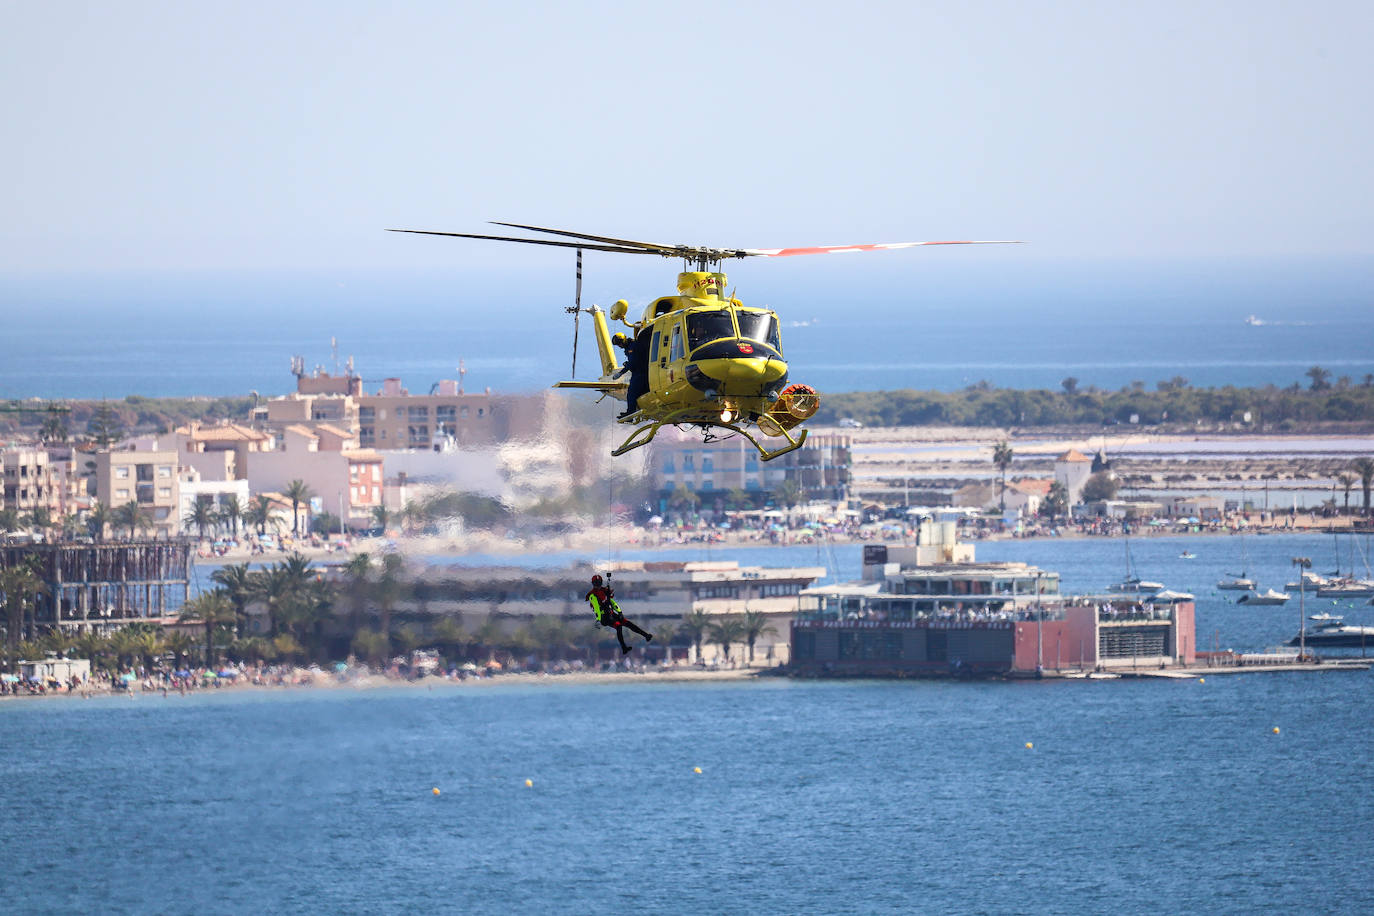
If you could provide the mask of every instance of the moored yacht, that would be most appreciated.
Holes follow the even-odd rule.
[[[1236,604],[1259,605],[1284,605],[1289,599],[1291,595],[1268,588],[1264,592],[1252,591],[1248,592],[1237,599]]]
[[[1302,638],[1295,637],[1289,641],[1288,645],[1298,645],[1303,641],[1309,646],[1348,648],[1374,647],[1374,627],[1344,624],[1342,615],[1320,614],[1310,615],[1308,619],[1314,622],[1314,628],[1306,632]]]
[[[1349,598],[1374,596],[1374,581],[1356,579],[1352,578],[1342,578],[1344,579],[1330,580],[1318,588],[1316,593],[1318,597],[1327,598]]]

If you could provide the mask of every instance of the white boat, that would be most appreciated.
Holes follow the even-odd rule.
[[[1316,589],[1327,584],[1330,580],[1320,574],[1304,571],[1301,577],[1301,582],[1290,582],[1285,584],[1285,589],[1292,591],[1302,590],[1315,593]]]
[[[1316,593],[1319,598],[1350,598],[1374,596],[1374,581],[1349,578],[1328,581],[1317,589]]]
[[[1153,594],[1166,588],[1163,583],[1144,580],[1135,574],[1133,567],[1133,560],[1129,543],[1129,536],[1124,536],[1124,542],[1126,565],[1126,578],[1119,582],[1106,586],[1106,592],[1118,594],[1145,595]]]
[[[1248,564],[1248,553],[1245,547],[1243,528],[1240,533],[1243,571],[1229,579],[1223,579],[1218,582],[1216,587],[1221,590],[1255,591],[1256,587],[1255,581],[1247,576]]]
[[[1374,627],[1344,624],[1342,615],[1320,614],[1310,615],[1308,619],[1314,622],[1313,628],[1305,633],[1303,639],[1308,646],[1354,648],[1374,647]],[[1289,641],[1288,645],[1300,645],[1300,637],[1295,637]]]
[[[1248,592],[1237,599],[1237,604],[1258,605],[1283,605],[1289,600],[1290,595],[1270,588],[1263,592],[1253,591]]]

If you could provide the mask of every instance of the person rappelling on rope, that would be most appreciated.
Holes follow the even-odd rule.
[[[601,574],[594,574],[591,578],[591,588],[585,597],[590,604],[598,622],[602,626],[613,628],[623,654],[630,653],[631,647],[626,643],[622,629],[627,628],[644,637],[646,643],[652,641],[653,636],[642,629],[624,616],[615,600],[613,591],[608,582],[604,582]]]

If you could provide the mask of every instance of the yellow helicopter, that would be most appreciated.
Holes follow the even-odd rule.
[[[643,242],[505,222],[492,224],[579,240],[575,241],[402,229],[396,232],[577,248],[576,302],[565,310],[575,318],[572,375],[576,377],[577,319],[583,311],[592,315],[602,374],[596,381],[562,381],[553,387],[592,389],[627,403],[617,421],[636,428],[612,454],[617,457],[650,442],[664,425],[700,427],[709,442],[718,428],[741,435],[757,449],[764,462],[802,447],[808,431],[792,431],[818,411],[820,396],[811,386],[789,383],[776,312],[766,308],[748,307],[726,291],[727,277],[717,266],[726,259],[888,250],[930,245],[1003,244],[1008,242],[954,241],[911,242],[772,249],[731,249]],[[610,307],[609,318],[625,325],[631,332],[611,334],[605,313],[598,306],[580,307],[583,249],[683,259],[675,294],[651,300],[637,321],[628,321],[629,302],[621,298]],[[767,448],[750,430],[750,426],[765,437],[786,440],[777,448]],[[626,351],[623,363],[615,352],[617,347]]]

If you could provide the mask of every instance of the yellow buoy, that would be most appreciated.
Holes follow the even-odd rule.
[[[695,766],[693,772],[696,774],[700,774],[702,773],[702,769],[698,766],[696,768]]]
[[[1280,734],[1280,728],[1276,726],[1272,730],[1273,734]]]
[[[436,796],[440,795],[440,789],[436,787],[435,786],[432,790],[432,794]]]
[[[1025,748],[1028,749],[1033,749],[1033,743],[1031,742],[1026,742],[1025,744]]]
[[[1201,677],[1199,679],[1199,683],[1205,683],[1205,678]]]
[[[533,783],[531,779],[526,779],[524,783],[526,787],[532,787]]]

